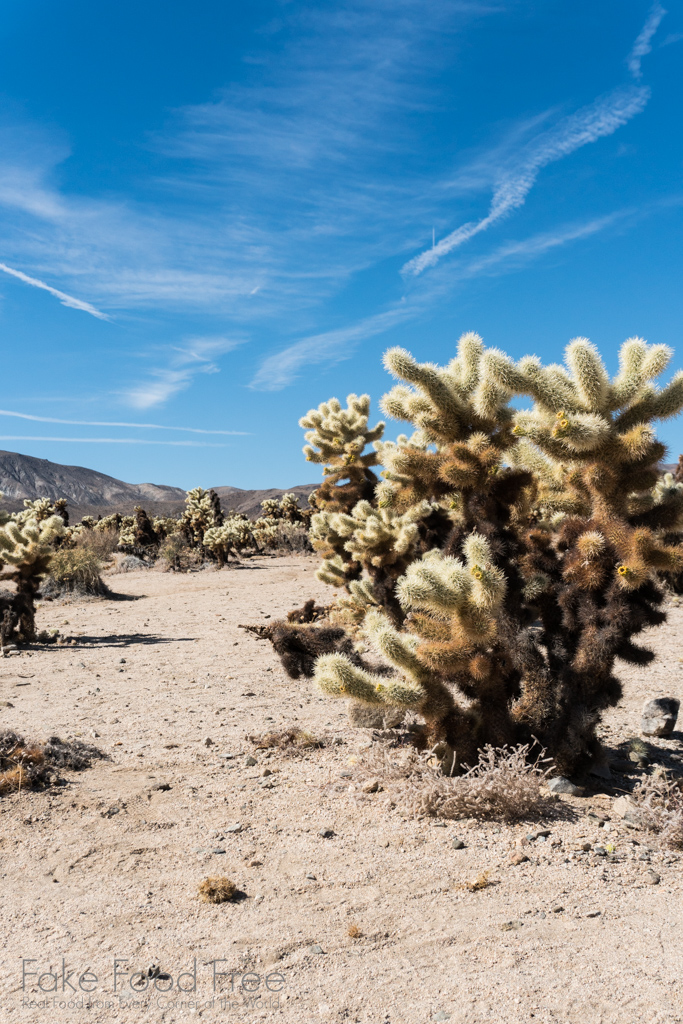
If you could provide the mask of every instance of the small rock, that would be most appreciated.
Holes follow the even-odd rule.
[[[599,910],[595,911],[593,911],[586,914],[587,919],[588,918],[596,918],[600,916],[602,912]]]
[[[432,1021],[437,1022],[442,1022],[447,1020],[451,1018],[451,1014],[444,1011],[439,1011],[432,1016]]]
[[[171,785],[167,782],[159,782],[154,784],[151,788],[154,791],[168,791],[172,789]]]
[[[255,867],[262,866],[262,861],[258,859],[254,859],[249,862],[249,867]]]
[[[375,793],[381,790],[381,787],[378,779],[372,779],[365,782],[362,786],[362,791],[369,794],[371,793]]]
[[[317,876],[315,876],[315,874],[309,872],[305,875],[306,879],[311,880],[317,880]]]
[[[584,852],[589,852],[592,848],[592,844],[589,842],[584,842],[581,846],[581,850]]]
[[[568,778],[562,776],[558,776],[551,779],[548,785],[551,793],[569,795],[577,797],[583,795],[583,789],[571,782]]]
[[[456,850],[464,849],[467,845],[460,839],[452,839],[452,848]]]
[[[335,833],[333,829],[328,827],[324,827],[318,833],[321,838],[330,838],[334,837]]]
[[[273,774],[272,770],[266,767],[262,770],[261,775],[264,779],[265,778],[272,775]]]
[[[505,922],[501,925],[501,930],[505,931],[516,930],[520,930],[523,926],[523,922],[519,920],[515,920],[511,921]]]
[[[225,854],[226,852],[225,848],[224,848],[216,847],[218,848],[214,848],[211,852],[216,855]]]
[[[322,947],[318,944],[314,944],[309,947],[309,952],[312,954],[319,955],[324,954]]]
[[[628,796],[624,795],[613,801],[612,806],[612,810],[627,823],[638,824],[639,820],[639,814],[637,806],[633,800]]]
[[[525,862],[529,862],[529,858],[525,854],[520,851],[516,851],[511,854],[509,859],[509,863],[514,866],[517,866]]]
[[[120,658],[119,660],[119,664],[124,664],[126,663],[126,659],[124,658]]]
[[[652,885],[659,884],[660,880],[660,876],[653,870],[651,869],[645,873],[644,880],[645,884]]]
[[[226,833],[238,833],[242,831],[242,823],[236,823],[225,828]]]
[[[351,725],[357,728],[388,729],[395,728],[403,722],[405,713],[399,709],[366,704],[358,701],[349,701],[347,705],[348,720]]]
[[[343,771],[338,774],[342,778],[352,778],[353,774],[352,772],[348,771]]]
[[[662,737],[671,735],[675,726],[680,706],[680,700],[673,698],[658,698],[646,702],[642,711],[641,724],[641,732],[645,735]]]
[[[599,846],[595,846],[593,849],[594,855],[601,857],[607,857],[607,850],[603,847]]]
[[[552,908],[552,912],[555,913],[560,913],[564,912],[564,908],[561,904]]]
[[[204,744],[206,747],[210,747],[214,745],[214,741],[209,737],[204,738]]]

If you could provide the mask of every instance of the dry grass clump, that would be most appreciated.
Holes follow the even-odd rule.
[[[542,755],[530,762],[530,746],[495,748],[489,745],[481,749],[478,763],[461,776],[446,776],[430,754],[421,754],[413,750],[402,752],[400,758],[394,761],[386,750],[365,762],[364,767],[371,770],[372,776],[380,779],[392,802],[400,810],[414,816],[427,816],[448,819],[470,818],[509,821],[537,818],[549,812],[554,802],[540,789],[551,770]]]
[[[101,562],[107,562],[111,559],[118,546],[119,536],[118,530],[114,528],[103,529],[84,530],[76,536],[75,543],[76,549],[90,550]]]
[[[363,933],[357,924],[353,923],[348,926],[347,931],[347,936],[352,939],[357,939],[362,937]]]
[[[190,569],[199,567],[204,561],[204,555],[201,549],[191,547],[183,532],[178,531],[169,535],[161,544],[159,550],[159,565],[165,571],[186,571]]]
[[[90,766],[93,759],[105,757],[103,753],[93,746],[77,741],[62,741],[58,736],[51,737],[43,744],[28,741],[10,730],[0,732],[0,795],[55,782],[59,777],[59,770],[81,770]]]
[[[231,901],[234,897],[237,891],[237,887],[231,880],[224,876],[207,877],[200,885],[198,889],[199,897],[202,901],[217,904]]]
[[[311,733],[296,727],[292,727],[281,730],[269,732],[260,736],[254,735],[245,737],[259,749],[275,749],[293,751],[299,751],[323,748],[325,745],[325,741]]]
[[[61,548],[54,552],[50,561],[48,577],[41,588],[46,595],[65,592],[87,595],[101,595],[107,593],[107,588],[100,575],[101,563],[100,558],[90,546],[85,545],[71,549]]]
[[[638,818],[642,826],[658,834],[668,846],[677,849],[683,849],[683,779],[672,779],[661,773],[644,779],[634,790],[631,795],[636,805]]]
[[[473,881],[464,883],[464,888],[471,892],[479,891],[485,889],[494,884],[490,879],[490,871],[484,871],[477,876]]]

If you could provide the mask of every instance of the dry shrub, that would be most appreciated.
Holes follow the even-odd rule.
[[[683,848],[683,779],[669,779],[663,772],[644,779],[636,788],[631,795],[636,805],[636,815],[643,827],[659,834],[665,843],[672,848],[679,849]]]
[[[288,613],[286,617],[288,622],[298,624],[305,624],[317,621],[325,617],[329,611],[329,607],[316,605],[314,599],[308,599],[301,608],[294,609]]]
[[[279,521],[272,535],[268,537],[265,547],[268,552],[277,555],[286,555],[292,553],[312,553],[313,549],[309,536],[308,527],[302,524]]]
[[[97,554],[88,546],[82,546],[71,549],[58,549],[52,556],[49,566],[49,574],[41,589],[47,596],[65,592],[89,595],[102,595],[107,593],[107,588],[100,575],[101,563]]]
[[[464,888],[471,892],[479,891],[485,889],[494,884],[490,879],[490,871],[484,871],[477,876],[473,881],[464,883]]]
[[[293,751],[307,750],[325,747],[325,741],[311,733],[296,727],[292,727],[278,731],[274,731],[261,735],[246,736],[248,740],[254,744],[257,749],[275,749]]]
[[[202,901],[217,904],[230,901],[233,899],[237,891],[237,887],[231,880],[224,876],[207,877],[201,884],[198,889],[199,897]]]
[[[378,778],[397,808],[413,816],[427,816],[449,819],[470,818],[509,821],[537,818],[549,812],[555,803],[540,788],[552,769],[542,754],[534,761],[529,760],[530,746],[495,748],[489,745],[480,750],[480,761],[461,776],[445,776],[431,754],[421,754],[414,750],[401,751],[396,759],[391,756],[394,752],[385,751],[367,759],[361,770],[367,769],[368,777]]]
[[[59,778],[59,770],[81,770],[90,766],[93,759],[106,757],[103,753],[93,746],[77,741],[63,741],[58,737],[52,736],[43,744],[26,741],[23,737],[9,730],[0,732],[0,795],[54,782]]]
[[[200,566],[204,561],[204,555],[201,549],[191,547],[183,532],[177,531],[166,538],[160,546],[159,551],[160,567],[165,571],[185,571]]]
[[[363,933],[359,926],[353,923],[348,926],[347,931],[347,936],[352,939],[357,939],[362,937]]]
[[[118,530],[111,528],[104,530],[86,530],[77,535],[75,542],[75,548],[89,550],[101,561],[105,562],[110,560],[117,548],[119,537]]]

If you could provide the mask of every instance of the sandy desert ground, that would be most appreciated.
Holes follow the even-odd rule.
[[[354,777],[354,757],[384,741],[347,725],[345,706],[318,695],[311,682],[287,680],[269,645],[237,628],[281,615],[307,598],[329,599],[329,590],[316,580],[314,558],[253,558],[239,567],[179,575],[151,570],[109,577],[111,587],[129,600],[80,600],[42,605],[39,626],[57,627],[74,642],[0,659],[0,724],[33,738],[80,737],[110,755],[56,788],[0,798],[1,945],[0,1018],[3,1022],[220,1021],[319,1022],[497,1024],[672,1024],[683,1019],[683,857],[661,848],[655,836],[626,826],[611,809],[623,780],[560,802],[565,813],[544,823],[506,825],[407,819],[386,807],[380,793],[359,803],[347,794]],[[626,697],[604,722],[609,744],[637,733],[641,706],[649,696],[683,696],[680,637],[683,611],[676,606],[657,638],[658,661],[649,669],[625,669]],[[244,737],[291,724],[340,740],[301,756],[256,751]],[[212,874],[231,877],[243,896],[220,906],[200,903],[196,887]],[[156,965],[162,972],[141,991],[131,986],[132,975]],[[683,732],[657,744],[669,758],[683,756]],[[494,884],[476,892],[466,887],[485,870]],[[509,859],[519,840],[529,860],[516,866]],[[609,857],[580,849],[585,843],[613,848]]]

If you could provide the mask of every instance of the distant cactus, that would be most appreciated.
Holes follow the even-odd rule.
[[[0,575],[0,580],[7,580],[15,584],[15,594],[9,598],[3,598],[0,604],[0,645],[4,645],[11,641],[32,642],[36,637],[35,620],[35,601],[38,594],[41,580],[48,571],[56,540],[63,536],[65,527],[62,517],[56,513],[39,519],[45,508],[39,501],[35,516],[27,516],[25,511],[12,516],[5,512],[0,512],[0,569],[4,570]]]
[[[185,499],[186,507],[180,519],[181,529],[191,547],[203,547],[204,533],[212,527],[219,527],[223,525],[224,518],[217,493],[213,490],[207,491],[198,487],[188,491]]]

